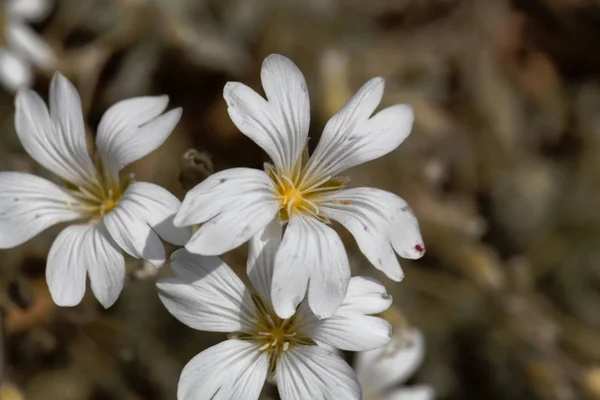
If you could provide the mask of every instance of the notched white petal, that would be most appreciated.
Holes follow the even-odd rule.
[[[398,253],[403,258],[415,259],[419,258],[424,254],[425,250],[418,222],[412,211],[405,201],[393,194],[382,190],[371,188],[356,188],[342,191],[326,197],[322,204],[323,215],[340,223],[353,234],[361,251],[374,266],[383,272],[391,279],[399,282],[404,276],[394,252]]]
[[[125,166],[147,155],[158,148],[169,136],[181,118],[182,110],[177,108],[163,114],[169,102],[168,95],[140,97],[120,101],[109,108],[102,117],[98,129],[96,144],[101,157],[106,167],[111,169],[113,174],[117,172]]]
[[[363,351],[378,348],[388,343],[392,334],[391,326],[388,322],[381,318],[368,315],[383,312],[391,305],[391,296],[387,295],[385,288],[378,282],[372,278],[360,277],[353,277],[350,282],[346,296],[342,304],[330,318],[319,319],[309,311],[303,302],[298,309],[300,327],[297,328],[319,343],[323,343],[339,349],[351,351]]]
[[[112,240],[102,225],[83,224],[70,226],[66,228],[58,235],[49,252],[46,273],[47,280],[52,297],[56,304],[63,306],[73,306],[79,304],[85,292],[86,271],[89,276],[93,293],[102,305],[107,308],[114,304],[122,290],[125,277],[125,262],[122,252]]]
[[[308,288],[308,302],[314,314],[321,318],[325,318],[331,316],[343,301],[350,279],[350,270],[347,256],[344,246],[336,232],[325,224],[311,217],[293,215],[287,228],[280,248],[276,257],[271,294],[275,311],[281,318],[288,318],[293,314]]]
[[[301,155],[306,143],[310,121],[310,109],[308,92],[304,77],[296,65],[289,59],[280,55],[274,54],[269,56],[264,60],[261,72],[261,80],[266,94],[267,100],[245,85],[237,82],[228,82],[224,89],[224,97],[228,105],[228,112],[235,125],[247,136],[264,149],[274,162],[275,166],[281,170],[290,172]]]
[[[394,105],[383,110],[371,117],[371,115],[379,103],[383,94],[384,82],[382,78],[374,78],[364,85],[344,108],[327,123],[318,145],[310,159],[307,168],[308,182],[317,181],[327,176],[335,176],[349,168],[383,156],[398,147],[410,133],[414,118],[412,108],[408,105]]]

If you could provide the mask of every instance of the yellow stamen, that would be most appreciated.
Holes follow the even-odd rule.
[[[76,201],[67,201],[66,207],[78,210],[88,217],[90,222],[98,222],[107,214],[114,210],[118,205],[122,195],[128,186],[132,181],[132,176],[122,182],[100,178],[93,182],[89,182],[84,186],[80,186],[67,182],[64,184]]]
[[[306,345],[315,345],[314,341],[306,336],[302,335],[298,328],[299,323],[297,315],[295,315],[288,319],[281,319],[269,308],[262,301],[257,295],[252,295],[252,299],[257,308],[257,320],[253,330],[246,332],[240,332],[230,335],[230,338],[255,342],[260,352],[261,350],[268,354],[270,361],[270,373],[274,372],[278,360],[284,353],[297,344]]]
[[[101,212],[100,210],[101,215],[105,215],[113,210],[116,206],[118,202],[111,198],[107,198],[109,199],[104,200],[100,208]]]
[[[286,222],[295,213],[310,215],[324,222],[328,220],[322,216],[319,207],[319,201],[323,196],[332,194],[343,189],[347,181],[346,179],[342,178],[323,177],[318,180],[313,180],[305,179],[304,172],[304,168],[307,158],[291,171],[280,171],[270,164],[265,164],[265,171],[270,177],[274,184],[279,202],[279,217],[281,221]],[[351,204],[346,199],[341,204]],[[336,203],[339,204],[339,200],[332,200]]]

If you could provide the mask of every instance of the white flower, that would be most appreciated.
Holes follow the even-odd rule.
[[[247,268],[251,288],[246,288],[238,276],[217,257],[192,254],[183,248],[172,255],[171,263],[175,276],[161,280],[157,285],[162,302],[177,319],[195,329],[217,332],[231,332],[229,339],[202,352],[190,361],[184,369],[179,382],[178,400],[227,399],[257,400],[266,379],[275,378],[282,400],[329,399],[360,399],[360,389],[352,370],[342,358],[318,345],[320,343],[346,350],[361,351],[378,347],[388,343],[390,336],[390,325],[384,319],[368,315],[381,312],[389,307],[392,300],[382,285],[370,278],[352,277],[347,294],[341,306],[331,318],[319,320],[303,302],[295,314],[286,319],[279,318],[273,311],[270,295],[275,256],[281,239],[282,229],[280,223],[272,223],[251,240]]]
[[[46,69],[52,69],[55,63],[55,58],[51,49],[27,23],[41,20],[46,17],[54,3],[52,0],[5,0],[3,8],[0,12],[0,56],[0,83],[9,90],[14,91],[21,87],[31,86],[33,74],[31,68],[31,64]]]
[[[168,96],[134,98],[119,102],[110,108],[101,119],[96,139],[97,157],[94,163],[87,150],[86,134],[79,96],[74,86],[63,75],[56,73],[50,87],[50,111],[39,95],[29,90],[22,90],[17,94],[15,123],[18,135],[26,151],[43,166],[64,180],[64,188],[32,174],[17,172],[0,172],[0,248],[10,248],[23,243],[47,228],[58,223],[79,220],[78,224],[67,227],[58,235],[49,252],[46,275],[52,297],[59,306],[71,306],[80,303],[85,291],[87,274],[90,278],[92,291],[103,306],[108,307],[115,302],[122,288],[125,274],[125,264],[122,250],[135,257],[148,260],[158,267],[165,262],[165,252],[158,235],[171,243],[182,245],[191,237],[191,230],[173,227],[172,220],[180,204],[179,200],[163,188],[153,184],[119,179],[119,172],[124,166],[145,156],[161,145],[171,133],[181,116],[181,108],[162,114],[168,103]]]
[[[419,259],[425,251],[416,218],[404,200],[389,192],[371,188],[344,189],[346,179],[338,177],[339,173],[351,167],[379,157],[395,149],[410,134],[413,118],[411,107],[404,105],[393,105],[371,116],[379,104],[383,94],[384,82],[382,78],[375,78],[366,83],[342,110],[329,121],[313,154],[308,158],[306,147],[310,116],[308,92],[303,75],[293,62],[281,55],[270,55],[263,63],[261,77],[267,100],[243,84],[230,82],[225,86],[224,94],[232,120],[241,131],[263,148],[273,161],[273,165],[265,164],[265,171],[243,168],[230,169],[214,174],[188,193],[175,219],[175,225],[182,226],[203,223],[186,246],[190,252],[207,255],[219,255],[244,243],[274,219],[288,224],[277,258],[271,295],[278,315],[284,319],[291,316],[308,291],[308,303],[315,314],[321,318],[331,316],[344,299],[350,275],[347,255],[339,236],[328,224],[332,220],[339,222],[353,234],[361,250],[373,265],[395,281],[401,281],[403,274],[394,252],[405,258]]]
[[[420,385],[409,387],[394,388],[407,380],[417,369],[422,363],[425,351],[425,344],[422,334],[414,328],[406,328],[402,329],[395,329],[392,339],[387,345],[377,349],[357,353],[355,364],[356,373],[364,394],[364,400],[434,400],[434,389],[427,385]]]

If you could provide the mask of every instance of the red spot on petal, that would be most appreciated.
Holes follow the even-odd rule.
[[[420,253],[423,253],[425,251],[424,247],[419,244],[418,244],[414,246],[415,250]]]

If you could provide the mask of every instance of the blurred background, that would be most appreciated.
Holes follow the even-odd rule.
[[[91,138],[103,112],[119,99],[150,94],[169,94],[172,107],[183,106],[183,119],[164,146],[128,169],[139,179],[159,183],[180,197],[212,171],[237,166],[261,168],[266,156],[234,127],[227,114],[221,90],[228,80],[241,81],[260,91],[260,67],[264,57],[275,52],[292,58],[306,75],[312,105],[310,144],[313,148],[325,123],[366,80],[377,75],[387,78],[382,106],[409,102],[417,112],[413,133],[394,153],[347,172],[351,186],[374,186],[394,192],[409,202],[419,219],[427,248],[427,255],[417,262],[401,260],[406,276],[402,283],[393,283],[369,265],[346,230],[339,229],[349,251],[354,274],[372,275],[385,283],[406,323],[423,330],[427,345],[424,364],[408,382],[432,384],[438,399],[578,400],[600,398],[600,0],[56,0],[41,18],[24,22],[38,33],[51,52],[44,62],[33,62],[33,88],[46,98],[52,71],[59,70],[78,85]],[[2,400],[151,400],[174,399],[180,370],[199,351],[222,340],[225,335],[197,332],[176,321],[159,303],[155,290],[156,270],[134,259],[129,260],[126,287],[116,305],[104,311],[89,290],[81,306],[59,309],[51,302],[44,276],[45,256],[60,227],[52,228],[19,248],[0,251],[1,367]],[[51,176],[25,154],[14,131],[13,90],[0,89],[0,170],[20,170]],[[244,247],[224,256],[229,264],[240,271],[246,266]],[[0,9],[1,28],[7,26],[7,12]]]

